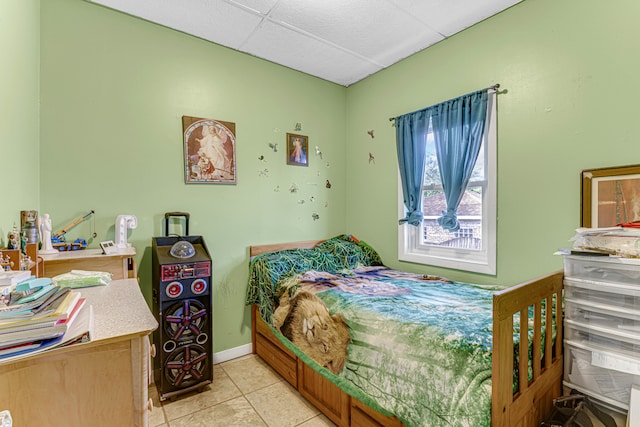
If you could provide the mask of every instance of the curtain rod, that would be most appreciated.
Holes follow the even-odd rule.
[[[493,85],[470,93],[474,93],[479,91],[488,90],[493,90],[498,91],[496,90],[500,88],[500,84],[498,83]],[[390,119],[389,117],[389,121],[395,121],[395,117],[391,117]],[[419,109],[419,110],[412,111],[414,112],[420,111],[423,109]],[[404,113],[407,114],[412,114],[410,113]],[[466,95],[462,95],[460,96],[464,96]],[[451,98],[454,99],[456,98]]]

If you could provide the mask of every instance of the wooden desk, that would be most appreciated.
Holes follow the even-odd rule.
[[[46,254],[39,253],[38,256],[43,259],[41,277],[53,277],[57,275],[67,273],[72,270],[106,271],[112,273],[113,280],[115,280],[138,277],[134,258],[135,254],[135,248],[131,247],[123,250],[120,253],[108,255],[103,254],[101,249],[87,249],[71,251],[64,251],[53,254]]]
[[[95,426],[148,426],[149,335],[158,326],[141,293],[136,279],[114,281],[106,286],[78,289],[94,309],[94,339],[89,343],[52,350],[12,362],[0,363],[0,408],[10,410],[14,425],[22,427]]]

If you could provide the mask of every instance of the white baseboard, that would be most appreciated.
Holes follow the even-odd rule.
[[[220,363],[240,357],[247,355],[252,353],[252,345],[253,344],[249,343],[244,345],[233,348],[219,352],[214,353],[212,357],[212,361],[214,365]]]

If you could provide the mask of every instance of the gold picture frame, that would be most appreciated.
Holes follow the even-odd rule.
[[[235,123],[205,118],[183,116],[184,173],[186,184],[237,184],[236,157],[236,128]]]
[[[639,220],[640,212],[640,165],[630,165],[626,166],[583,170],[581,174],[581,227],[600,228],[615,226],[622,223],[627,223]]]
[[[288,133],[286,135],[287,140],[286,143],[287,163],[288,165],[303,166],[309,166],[309,153],[308,149],[309,145],[308,136]]]

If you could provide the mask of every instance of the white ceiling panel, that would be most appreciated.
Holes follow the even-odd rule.
[[[221,0],[183,0],[179,1],[161,0],[94,0],[94,2],[115,8],[121,11],[195,36],[219,44],[236,49],[245,41],[247,37],[261,22],[262,16],[248,11]]]
[[[349,54],[340,49],[288,28],[266,21],[253,35],[243,47],[243,51],[302,72],[344,85],[348,85],[355,80],[374,73],[383,68],[370,62]],[[282,39],[287,39],[287,43],[281,43]]]
[[[397,40],[403,40],[438,36],[412,15],[404,13],[387,0],[372,0],[328,1],[334,7],[327,7],[327,3],[313,0],[280,0],[270,14],[270,19],[283,22],[305,31],[317,37],[368,58],[375,58],[382,52],[393,50],[397,44]]]
[[[507,8],[522,0],[255,0],[86,0],[219,44],[346,86],[350,85]]]
[[[428,31],[429,32],[417,33],[417,32],[404,38],[395,40],[393,45],[375,55],[375,60],[386,68],[401,60],[442,40],[445,38],[439,33]]]
[[[424,23],[435,30],[448,37],[485,19],[501,11],[518,3],[523,0],[484,0],[480,1],[468,0],[389,0],[400,8],[417,17]]]

